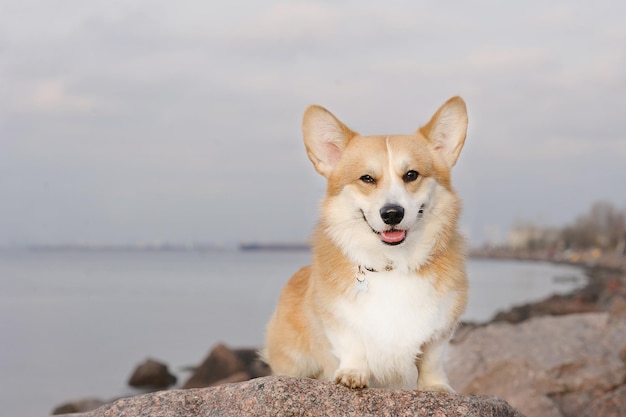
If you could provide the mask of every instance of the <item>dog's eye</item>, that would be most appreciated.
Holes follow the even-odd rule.
[[[419,178],[419,174],[417,171],[413,170],[410,170],[404,174],[403,178],[402,178],[404,182],[411,182],[417,180],[418,176]]]
[[[360,177],[360,180],[365,183],[371,184],[375,184],[376,182],[376,180],[372,177],[369,175],[364,175]]]

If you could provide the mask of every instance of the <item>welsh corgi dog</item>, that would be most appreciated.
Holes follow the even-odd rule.
[[[452,392],[444,368],[444,360],[449,341],[466,306],[468,286],[465,269],[464,240],[456,228],[462,204],[451,185],[451,169],[455,164],[465,141],[468,120],[465,102],[459,97],[453,97],[440,107],[428,123],[410,135],[363,136],[350,129],[323,107],[312,105],[304,113],[302,128],[306,151],[316,170],[327,179],[327,191],[320,208],[321,216],[313,235],[312,264],[299,270],[286,285],[268,325],[264,357],[274,374],[328,380],[352,388],[383,387]]]

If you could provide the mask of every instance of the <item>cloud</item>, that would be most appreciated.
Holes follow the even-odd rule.
[[[313,37],[326,41],[331,40],[337,33],[343,18],[343,14],[338,7],[330,3],[316,3],[310,2],[304,3],[286,2],[275,4],[265,11],[259,14],[250,25],[247,25],[242,33],[246,39],[256,39],[261,38],[271,41],[301,42]]]
[[[550,60],[550,54],[548,49],[537,46],[525,46],[521,47],[492,47],[480,48],[468,56],[462,64],[464,70],[479,73],[483,76],[487,76],[507,74],[513,74],[518,75],[541,69],[546,67]]]
[[[624,173],[623,111],[626,70],[620,4],[550,5],[538,1],[507,5],[489,1],[470,4],[354,1],[330,2],[174,2],[143,1],[92,5],[76,3],[64,10],[40,0],[37,14],[19,3],[0,17],[6,36],[3,42],[3,109],[0,146],[0,200],[11,202],[0,215],[2,235],[43,239],[80,240],[86,229],[74,225],[72,218],[89,218],[91,239],[184,239],[185,234],[255,237],[276,233],[307,236],[324,183],[313,171],[303,149],[300,128],[302,111],[311,102],[326,106],[348,125],[365,134],[414,131],[451,95],[463,94],[470,110],[470,130],[466,148],[455,171],[455,182],[466,199],[464,220],[479,239],[485,224],[502,227],[534,198],[572,218],[579,185],[592,180],[588,198],[614,195],[615,179]],[[213,214],[227,208],[237,220],[235,227]],[[39,226],[57,221],[55,228]]]
[[[531,21],[537,28],[548,29],[554,31],[573,31],[582,29],[586,26],[585,22],[577,12],[574,6],[569,4],[556,4],[552,5],[547,5],[543,11],[543,12],[533,17]]]
[[[20,106],[23,107],[23,111],[31,110],[35,112],[74,113],[84,113],[93,110],[97,105],[97,101],[92,97],[77,94],[73,92],[68,88],[67,81],[60,79],[50,79],[39,82],[27,92]]]

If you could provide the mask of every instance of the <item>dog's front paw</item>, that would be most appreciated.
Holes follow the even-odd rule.
[[[361,370],[348,368],[349,369],[340,369],[336,371],[334,381],[335,379],[335,383],[343,385],[347,387],[355,389],[359,388],[367,388],[368,384],[368,377],[366,372]]]

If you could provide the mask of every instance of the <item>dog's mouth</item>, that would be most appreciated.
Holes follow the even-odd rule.
[[[390,229],[392,230],[384,231],[379,233],[381,237],[382,242],[388,245],[396,245],[400,244],[405,241],[407,234],[408,233],[404,230]]]
[[[398,245],[402,243],[406,240],[407,234],[407,230],[396,229],[394,228],[380,232],[374,229],[369,223],[362,209],[361,211],[362,217],[365,222],[370,228],[372,232],[380,236],[382,242],[386,244],[391,246]]]

